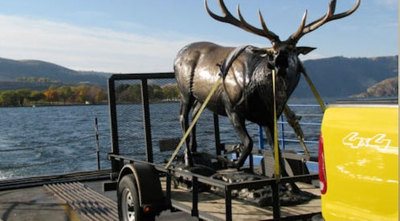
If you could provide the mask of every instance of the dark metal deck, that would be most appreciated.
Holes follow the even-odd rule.
[[[106,197],[89,188],[83,184],[79,182],[72,182],[70,183],[61,183],[44,185],[44,188],[56,196],[57,198],[66,203],[75,211],[79,212],[86,220],[101,221],[105,221],[118,220],[118,214],[117,203]]]
[[[320,200],[320,193],[319,189],[314,187],[314,186],[302,183],[298,183],[298,184],[302,191],[314,194],[316,198],[309,201],[309,202],[291,206],[281,206],[281,220],[310,220],[312,216],[321,213]],[[272,206],[259,207],[253,204],[240,200],[232,199],[232,220],[274,220],[273,215],[273,210]],[[221,196],[207,192],[203,192],[198,195],[199,201],[198,206],[200,218],[206,220],[225,220],[225,200],[223,196]],[[173,188],[171,194],[171,198],[173,206],[190,214],[192,207],[192,194],[190,191],[178,188]]]
[[[94,212],[100,204],[93,203],[93,196],[100,198],[104,201],[108,201],[106,205],[112,204],[116,205],[117,196],[115,191],[103,192],[103,182],[109,180],[109,169],[102,171],[93,171],[68,174],[37,177],[24,178],[9,180],[0,180],[0,221],[66,221],[71,221],[88,220],[81,211],[72,209],[72,206],[65,201],[60,199],[52,193],[43,188],[43,185],[57,185],[61,182],[81,182],[86,188],[83,189],[87,197],[83,198],[87,201],[81,203],[82,207],[86,202],[87,206],[93,205]],[[198,220],[183,212],[176,212],[164,211],[160,216],[156,217],[156,221],[161,221],[174,220],[179,221]],[[104,214],[108,218],[105,220],[114,220],[110,217]],[[60,192],[69,192],[63,190]],[[83,187],[81,185],[78,189]]]
[[[109,178],[109,170],[103,170],[97,171],[80,172],[68,174],[63,174],[46,176],[21,178],[4,180],[0,180],[0,221],[52,220],[55,221],[76,220],[80,220],[83,218],[79,212],[72,209],[68,204],[57,199],[44,189],[42,185],[52,184],[62,182],[82,182],[99,193],[114,200],[116,200],[111,197],[116,193],[102,193],[102,182]]]

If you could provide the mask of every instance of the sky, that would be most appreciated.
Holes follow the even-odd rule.
[[[96,71],[119,73],[143,73],[172,71],[174,58],[179,50],[187,44],[198,41],[209,41],[226,46],[254,45],[260,47],[271,47],[268,39],[249,33],[231,25],[214,20],[205,12],[203,0],[48,0],[0,0],[0,57],[19,60],[43,60],[77,70]],[[360,7],[356,12],[345,18],[327,23],[318,29],[302,37],[297,45],[317,47],[311,54],[299,57],[303,60],[337,56],[360,57],[393,56],[398,54],[398,17],[398,0],[362,0]],[[236,17],[236,8],[238,4],[245,19],[254,26],[261,28],[258,18],[258,10],[261,11],[269,29],[278,35],[284,40],[297,30],[306,9],[308,10],[308,23],[325,14],[330,0],[225,0],[228,8]],[[357,0],[337,0],[337,13],[350,9]],[[221,14],[216,0],[208,0],[209,6],[216,14]]]

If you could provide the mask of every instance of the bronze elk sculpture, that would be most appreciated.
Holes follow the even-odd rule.
[[[219,5],[224,16],[219,16],[210,11],[205,0],[205,7],[208,14],[215,20],[233,25],[251,33],[264,37],[270,40],[272,47],[266,48],[249,47],[240,54],[232,64],[223,82],[217,89],[206,108],[220,115],[228,116],[243,145],[241,154],[237,161],[231,163],[235,167],[240,168],[252,150],[253,142],[245,127],[245,120],[249,120],[262,126],[272,148],[273,145],[272,138],[274,128],[273,113],[272,69],[276,71],[276,107],[278,116],[282,113],[287,101],[299,82],[301,72],[305,72],[298,54],[307,54],[315,48],[296,46],[301,37],[308,33],[313,31],[330,21],[345,17],[356,11],[360,4],[360,0],[349,10],[335,15],[336,0],[330,2],[327,13],[320,18],[306,25],[307,11],[305,12],[298,30],[285,41],[281,41],[278,35],[268,29],[259,10],[259,17],[262,29],[257,28],[246,22],[241,13],[239,7],[237,11],[239,19],[235,18],[228,10],[223,0],[219,0]],[[189,127],[189,113],[192,109],[192,117],[199,109],[199,104],[203,102],[219,77],[220,67],[224,60],[235,48],[221,46],[208,42],[197,42],[189,45],[180,50],[174,62],[174,69],[175,75],[181,95],[180,122],[184,133]],[[186,142],[185,161],[186,166],[193,166],[192,153],[196,151],[197,147],[194,128]],[[284,167],[281,172],[285,173]]]

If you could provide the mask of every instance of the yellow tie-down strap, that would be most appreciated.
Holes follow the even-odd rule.
[[[184,143],[190,133],[198,120],[201,114],[207,105],[210,100],[212,96],[215,92],[219,85],[222,81],[222,76],[220,76],[207,97],[199,110],[195,117],[191,123],[190,127],[187,130],[181,140],[177,146],[168,163],[166,164],[165,169],[168,169],[170,165],[178,153],[180,149]]]
[[[273,110],[274,130],[274,148],[275,168],[275,174],[276,182],[279,182],[280,180],[280,163],[279,154],[278,137],[277,128],[278,130],[277,123],[277,119],[276,100],[276,80],[275,71],[276,70],[272,69],[272,76],[273,96]]]
[[[324,112],[326,109],[325,105],[319,93],[312,82],[310,77],[309,76],[306,72],[305,68],[303,66],[302,68],[302,72],[314,95],[318,102],[321,107],[322,111]]]

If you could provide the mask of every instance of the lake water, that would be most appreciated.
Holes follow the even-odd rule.
[[[106,159],[106,155],[111,149],[108,105],[88,105],[86,106],[62,106],[42,107],[0,108],[0,168],[0,179],[58,174],[72,172],[93,170],[97,169],[95,150],[94,119],[98,118],[99,137],[101,165],[102,169],[110,167],[110,162]],[[117,105],[120,149],[122,154],[138,158],[144,158],[144,135],[142,123],[142,110],[140,105]],[[154,156],[156,162],[163,162],[170,157],[171,152],[158,152],[158,141],[167,138],[180,138],[181,134],[178,118],[179,103],[150,104],[151,124]],[[212,115],[209,111],[205,111],[199,121],[197,129],[199,151],[206,151],[216,153],[213,147],[214,137]],[[220,117],[220,123],[221,141],[225,143],[238,143],[239,141],[227,117]],[[321,117],[320,111],[316,116],[306,116],[315,111],[315,107],[295,107],[296,113],[307,114],[303,118],[302,122],[320,121]],[[305,125],[303,129],[308,140],[318,140],[319,126]],[[258,126],[247,122],[249,133],[253,138],[256,148],[258,140]],[[300,145],[291,145],[287,143],[286,148],[301,151]],[[309,149],[315,153],[317,149],[315,144],[310,144]],[[285,134],[294,137],[290,129],[285,129]]]

